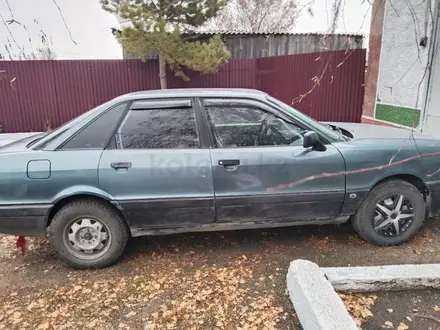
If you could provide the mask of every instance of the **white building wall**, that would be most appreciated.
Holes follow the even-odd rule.
[[[429,37],[430,23],[425,28],[425,23],[429,21],[429,0],[386,0],[386,4],[380,61],[380,66],[377,97],[376,102],[401,107],[413,108],[421,109],[425,89],[424,72],[427,64],[428,56],[428,46],[424,47],[419,45],[421,38],[427,35]]]
[[[432,68],[425,101],[424,113],[422,117],[422,132],[440,137],[440,24],[439,20],[440,14],[440,1],[437,0],[437,7],[436,23],[434,27],[436,33],[434,41],[431,48],[432,50]]]

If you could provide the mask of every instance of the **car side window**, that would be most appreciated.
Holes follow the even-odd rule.
[[[191,148],[198,148],[200,144],[196,124],[194,109],[190,108],[167,108],[165,109],[156,109],[134,110],[130,111],[118,130],[116,136],[116,144],[118,149],[147,149],[168,148],[172,149]]]
[[[127,103],[122,103],[112,108],[97,118],[82,130],[64,144],[61,148],[62,150],[69,149],[101,149],[105,148],[108,142],[127,106]]]
[[[206,106],[206,110],[209,122],[216,147],[221,148],[241,147],[291,145],[302,145],[303,139],[301,128],[278,117],[273,114],[262,109],[251,105],[234,105],[211,106]]]

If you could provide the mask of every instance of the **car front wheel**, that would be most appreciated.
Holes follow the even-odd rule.
[[[115,262],[121,255],[126,245],[128,238],[128,230],[126,225],[119,213],[110,206],[95,200],[79,200],[66,205],[59,210],[54,217],[48,229],[49,238],[51,246],[57,256],[71,266],[77,268],[101,268],[109,266]]]
[[[392,180],[380,184],[372,189],[353,218],[353,226],[360,236],[372,243],[376,245],[395,245],[405,242],[410,238],[417,233],[423,222],[425,217],[425,201],[423,196],[417,188],[408,182],[401,180]]]

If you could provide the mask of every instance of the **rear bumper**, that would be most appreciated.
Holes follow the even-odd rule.
[[[45,204],[43,205],[16,205],[0,206],[0,233],[24,236],[43,236],[46,232],[46,220],[52,205]]]
[[[429,212],[430,216],[433,216],[439,213],[440,213],[440,180],[435,180],[437,181],[432,181],[426,183],[430,193],[429,208]]]

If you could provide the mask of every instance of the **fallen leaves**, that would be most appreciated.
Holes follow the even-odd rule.
[[[87,326],[87,327],[91,329],[95,328],[98,322],[98,319],[94,319],[88,323]]]
[[[16,246],[17,236],[0,234],[0,260],[21,258],[20,252]],[[48,242],[44,238],[38,237],[27,238],[26,245],[26,250],[27,252],[31,251],[38,254],[38,251],[43,250],[42,248],[43,246],[48,247]],[[16,267],[16,270],[19,270],[20,267]]]
[[[356,323],[358,327],[369,318],[373,317],[373,314],[370,309],[371,306],[374,305],[377,296],[366,296],[359,294],[345,294],[339,293],[339,294],[343,301],[345,306],[348,311],[352,316]]]
[[[388,321],[384,322],[384,325],[390,328],[393,328],[394,326],[392,322]]]
[[[136,312],[132,311],[125,315],[126,318],[129,318],[137,314]]]
[[[41,324],[40,324],[37,329],[40,330],[47,330],[51,327],[50,326],[49,322],[45,322]]]
[[[276,306],[273,294],[257,295],[245,284],[253,278],[253,272],[246,264],[252,264],[248,257],[235,260],[225,267],[207,267],[203,266],[194,272],[194,277],[185,277],[185,284],[186,290],[180,299],[175,299],[160,307],[159,311],[151,314],[148,321],[148,326],[155,329],[198,328],[202,325],[208,329],[218,328],[223,329],[258,329],[262,328],[273,329],[280,318],[283,308]],[[268,280],[263,275],[255,279],[260,283]]]
[[[401,322],[397,328],[397,330],[406,330],[410,328],[405,324],[405,323]]]
[[[0,310],[0,317],[6,329],[36,329],[40,330],[57,329],[75,329],[94,328],[113,329],[111,322],[112,318],[124,315],[129,320],[138,314],[133,309],[149,302],[148,295],[154,296],[163,294],[163,290],[153,283],[157,283],[158,279],[170,283],[174,282],[173,278],[180,270],[175,273],[170,273],[165,276],[154,274],[155,281],[150,277],[125,277],[108,280],[100,280],[92,281],[73,278],[71,283],[61,286],[24,295],[11,296],[6,293],[0,296],[2,304],[2,310]],[[107,324],[107,327],[101,327],[100,324]],[[122,329],[130,328],[123,324]]]
[[[323,252],[332,252],[336,251],[336,247],[335,242],[328,237],[329,236],[323,237],[319,237],[312,235],[310,238],[305,241],[305,245],[319,250]]]
[[[260,261],[259,256],[239,256],[221,265],[203,265],[195,270],[179,268],[173,265],[167,268],[175,270],[165,272],[160,267],[151,269],[143,275],[115,277],[90,280],[90,276],[70,276],[66,284],[29,293],[16,291],[1,293],[0,329],[74,330],[79,329],[195,329],[275,329],[279,321],[285,320],[287,315],[277,301],[273,285],[279,279],[278,274],[270,275],[254,274],[253,268]]]

